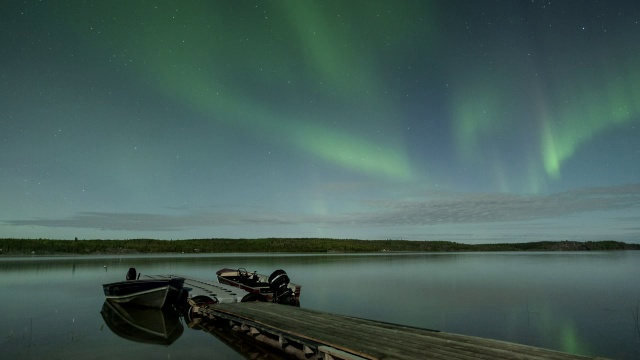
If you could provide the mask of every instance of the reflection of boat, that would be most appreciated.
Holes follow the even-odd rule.
[[[178,295],[183,286],[185,279],[180,277],[164,278],[149,278],[141,280],[135,276],[136,272],[132,267],[127,275],[127,280],[119,282],[103,284],[104,293],[107,299],[120,303],[124,303],[140,305],[155,308],[162,308],[168,305],[173,305],[178,299]]]
[[[172,308],[166,309],[156,309],[134,306],[122,305],[108,300],[104,302],[101,313],[105,322],[112,332],[121,337],[128,340],[145,343],[167,345],[171,344],[182,335],[184,328],[180,320],[178,313]]]
[[[296,284],[290,283],[290,279],[284,270],[276,270],[268,277],[264,275],[258,274],[256,272],[250,273],[244,268],[234,269],[225,268],[216,272],[219,282],[225,284],[235,286],[251,293],[252,296],[245,297],[242,301],[266,301],[299,306],[299,301],[301,286]]]

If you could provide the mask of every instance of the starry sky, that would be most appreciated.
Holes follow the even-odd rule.
[[[8,1],[0,7],[0,237],[65,239],[329,237],[334,238],[436,240],[467,242],[518,242],[548,240],[616,240],[640,243],[640,6],[636,0],[541,1],[537,0],[277,1]]]

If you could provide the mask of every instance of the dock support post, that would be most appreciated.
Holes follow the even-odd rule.
[[[318,346],[318,350],[323,356],[323,360],[334,360],[338,359],[349,360],[365,360],[365,358],[356,355],[340,350],[327,346]]]
[[[280,335],[278,340],[280,348],[283,349],[287,346],[288,342],[284,337]]]
[[[307,345],[303,345],[303,351],[305,355],[311,355],[315,353],[315,351],[308,346]]]

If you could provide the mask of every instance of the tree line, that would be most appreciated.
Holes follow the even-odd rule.
[[[579,242],[575,241],[550,241],[519,243],[469,244],[445,241],[374,240],[311,238],[265,238],[263,239],[207,239],[173,240],[137,239],[121,240],[62,240],[40,239],[0,239],[0,255],[23,255],[90,254],[134,254],[157,253],[268,253],[272,252],[285,253],[357,253],[380,252],[453,252],[490,251],[567,251],[640,250],[640,245],[614,241]]]

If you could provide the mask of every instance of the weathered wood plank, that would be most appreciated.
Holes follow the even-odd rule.
[[[476,358],[482,358],[484,354],[488,358],[498,358],[505,354],[501,350],[487,349],[478,352],[477,347],[453,343],[445,340],[434,338],[425,338],[413,332],[408,333],[397,329],[389,331],[379,328],[377,323],[355,318],[339,317],[323,314],[320,324],[309,321],[311,317],[297,317],[289,321],[283,321],[279,318],[273,318],[273,314],[266,312],[264,316],[265,321],[274,326],[283,327],[289,323],[289,329],[298,332],[306,332],[307,336],[316,339],[322,337],[335,337],[327,334],[334,334],[339,328],[347,326],[351,335],[348,341],[356,347],[360,346],[380,351],[385,350],[383,346],[387,342],[393,344],[390,350],[397,351],[399,346],[403,353],[423,353],[424,347],[428,344],[431,350],[439,349],[445,352],[451,351],[455,347],[460,355],[467,354]],[[337,320],[353,320],[351,324]],[[340,341],[342,334],[334,339]],[[513,358],[513,354],[508,354],[508,358]],[[385,342],[381,342],[377,339],[385,339]],[[428,332],[432,336],[435,332]],[[386,325],[388,330],[390,325]],[[297,325],[292,324],[294,321]]]
[[[248,292],[239,288],[228,285],[222,284],[216,281],[211,281],[192,278],[177,275],[165,274],[163,275],[141,275],[141,278],[171,278],[180,277],[185,278],[184,286],[190,289],[189,294],[191,298],[198,296],[205,296],[216,300],[221,303],[240,302],[242,298],[248,294]]]
[[[584,359],[584,357],[507,342],[453,334],[375,321],[268,303],[238,303],[236,304],[219,304],[212,307],[212,312],[247,321],[280,334],[284,334],[324,345],[369,359],[428,359],[432,358],[447,359],[520,359],[524,360],[539,359]]]
[[[385,333],[378,334],[368,331],[355,331],[353,325],[346,328],[351,335],[348,342],[352,344],[349,349],[357,349],[361,347],[369,350],[362,350],[371,354],[371,352],[391,352],[400,355],[399,351],[408,355],[417,356],[424,353],[423,348],[424,342],[414,341],[418,346],[410,344],[407,340],[415,335],[404,333],[402,337],[395,339],[387,337],[386,342],[382,342],[378,339],[384,338]],[[340,334],[336,335],[336,319],[330,319],[325,317],[325,321],[317,326],[308,322],[308,318],[301,317],[293,319],[300,324],[293,329],[290,325],[289,329],[301,336],[301,332],[306,331],[305,335],[309,338],[317,339],[322,338],[326,341],[332,341],[333,345],[338,345],[344,342],[344,334]],[[287,325],[286,321],[283,323],[279,323],[278,319],[271,318],[266,320],[273,326],[281,328]],[[442,352],[446,353],[451,352],[451,347],[446,344],[437,352]],[[435,348],[443,344],[431,343],[431,350],[439,350]],[[392,345],[391,347],[383,346],[388,343]],[[496,353],[490,358],[496,358]],[[470,354],[474,353],[466,351]]]

